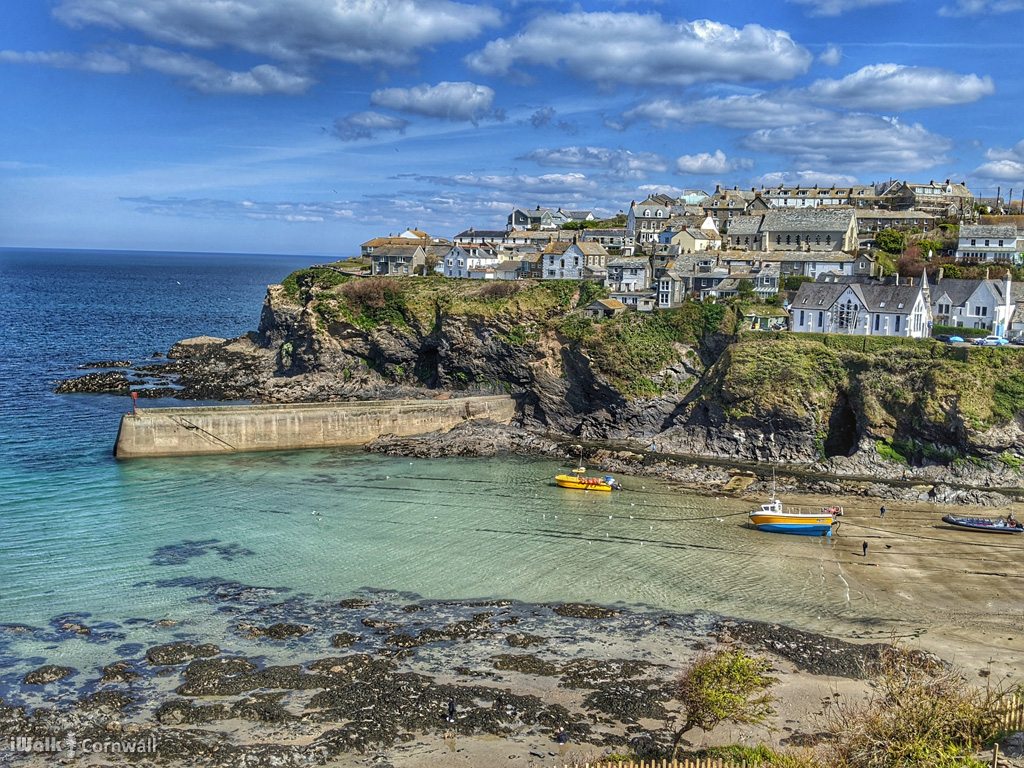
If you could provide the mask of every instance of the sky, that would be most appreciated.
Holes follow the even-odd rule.
[[[365,240],[416,228],[447,239],[466,229],[501,229],[513,207],[588,210],[611,217],[652,193],[728,187],[870,183],[888,179],[965,181],[977,196],[1024,196],[1024,152],[1020,108],[1024,101],[1024,0],[732,0],[728,3],[500,0],[490,3],[425,0],[33,0],[8,3],[0,30],[0,247],[172,250],[352,256]]]

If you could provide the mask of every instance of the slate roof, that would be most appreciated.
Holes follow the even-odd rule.
[[[729,221],[728,236],[745,235],[755,235],[760,232],[763,215],[748,215],[734,217]]]
[[[617,258],[607,262],[607,266],[609,269],[614,267],[625,268],[649,268],[649,263],[647,259],[641,258]]]
[[[871,283],[820,282],[802,283],[790,309],[829,310],[847,289],[852,289],[868,312],[904,315],[909,315],[922,289],[921,285],[902,285]]]
[[[807,208],[805,209],[772,209],[763,214],[762,231],[769,232],[789,231],[812,232],[828,231],[846,233],[852,220],[856,218],[853,208]]]
[[[946,294],[954,306],[963,306],[982,284],[986,284],[1001,304],[1005,299],[1003,289],[1005,284],[1000,280],[989,280],[944,278],[935,283],[929,290],[933,301]]]
[[[457,238],[469,238],[489,240],[503,240],[506,234],[505,230],[477,230],[471,229],[462,232],[455,236]]]
[[[1012,225],[964,225],[960,227],[959,235],[960,239],[981,238],[1012,240],[1017,238],[1017,228]]]

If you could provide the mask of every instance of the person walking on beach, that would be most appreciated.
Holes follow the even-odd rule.
[[[884,519],[886,512],[886,507],[883,505],[880,509],[880,517]]]
[[[448,722],[453,723],[455,722],[456,709],[456,705],[455,701],[453,697],[450,697],[448,704]]]
[[[866,554],[868,547],[868,543],[869,542],[865,541],[862,544],[862,556],[866,558]]]

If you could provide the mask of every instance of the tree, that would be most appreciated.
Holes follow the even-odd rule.
[[[775,712],[771,706],[773,699],[767,690],[778,681],[766,675],[771,666],[766,659],[750,657],[740,648],[723,647],[699,655],[675,682],[675,696],[682,706],[683,721],[674,731],[673,760],[685,734],[696,727],[708,733],[725,720],[737,724],[761,725]]]
[[[741,278],[737,284],[737,292],[741,299],[748,300],[754,297],[754,284],[749,278]]]
[[[905,243],[905,234],[899,231],[889,228],[876,232],[874,239],[877,247],[889,253],[899,253],[903,250]]]

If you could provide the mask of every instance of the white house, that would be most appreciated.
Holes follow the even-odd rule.
[[[606,264],[607,274],[605,284],[612,292],[630,292],[643,291],[650,287],[650,264],[647,258],[638,257],[610,259]]]
[[[1024,262],[1024,238],[1019,237],[1015,225],[961,225],[956,258],[960,260],[993,261],[1010,263],[1018,265]]]
[[[846,281],[803,283],[790,307],[791,329],[796,332],[810,332],[855,335],[896,336],[922,338],[930,335],[931,315],[927,300],[926,281],[915,285],[873,282],[855,283]]]
[[[599,274],[603,279],[608,258],[608,253],[599,243],[589,242],[572,242],[556,241],[549,244],[543,251],[542,275],[544,279],[567,279],[571,280],[594,279]]]
[[[470,278],[472,271],[497,266],[504,258],[492,244],[471,244],[466,243],[453,246],[443,258],[443,273],[446,278]]]
[[[935,324],[940,325],[991,330],[995,335],[1005,336],[1010,330],[1015,309],[1011,277],[1008,272],[1003,280],[976,280],[944,278],[941,274],[930,291],[932,312]]]

